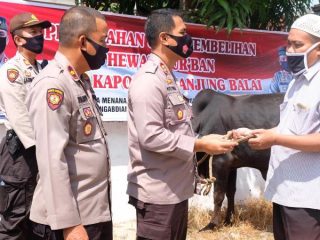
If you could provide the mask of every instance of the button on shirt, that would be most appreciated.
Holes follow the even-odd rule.
[[[30,112],[31,121],[35,129],[37,157],[40,178],[36,187],[31,208],[30,219],[38,223],[49,225],[53,230],[62,229],[81,224],[88,225],[111,220],[111,216],[108,193],[109,189],[110,166],[106,136],[93,95],[89,80],[80,79],[64,55],[58,52],[55,57],[48,65],[34,80],[27,98],[27,105]]]
[[[191,109],[185,101],[176,84],[173,76],[158,56],[154,54],[150,54],[149,59],[133,78],[129,89],[128,98],[128,140],[130,160],[129,167],[127,193],[143,202],[155,204],[175,204],[183,201],[189,198],[193,195],[194,173],[193,154],[195,139],[190,120],[191,118]]]
[[[290,207],[305,208],[320,209],[319,198],[320,200],[320,152],[305,152],[281,146],[273,146],[271,149],[271,155],[267,177],[265,194],[266,198],[278,204]],[[307,72],[291,82],[280,109],[280,122],[277,128],[278,133],[288,135],[304,135],[320,132],[320,96],[319,92],[320,86],[320,61],[317,61]]]

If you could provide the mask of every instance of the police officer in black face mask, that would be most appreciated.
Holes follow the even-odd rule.
[[[30,83],[43,67],[36,59],[37,55],[42,52],[44,39],[43,34],[43,29],[51,26],[51,23],[47,21],[41,21],[34,15],[30,13],[24,13],[14,16],[10,21],[10,32],[17,49],[16,55],[5,63],[0,70],[0,108],[5,114],[5,124],[7,131],[6,135],[1,143],[0,164],[0,239],[8,239],[12,240],[21,239],[34,239],[31,230],[31,223],[29,220],[29,212],[34,190],[36,183],[36,177],[38,172],[35,154],[35,144],[33,128],[32,128],[25,102],[26,95],[29,90]]]

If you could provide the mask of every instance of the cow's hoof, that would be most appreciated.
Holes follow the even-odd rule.
[[[198,231],[200,232],[207,231],[211,230],[211,231],[216,229],[217,227],[218,226],[214,223],[211,222],[208,224],[203,228]]]

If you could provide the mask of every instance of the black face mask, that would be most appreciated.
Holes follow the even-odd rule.
[[[183,36],[177,36],[166,33],[177,42],[177,45],[175,46],[166,46],[178,55],[184,58],[187,58],[192,54],[193,50],[193,44],[192,39],[190,35],[186,34]]]
[[[89,66],[91,70],[95,70],[100,68],[100,67],[104,65],[106,57],[107,52],[108,54],[109,49],[100,45],[89,38],[87,37],[86,39],[92,44],[96,51],[96,53],[95,55],[91,55],[85,51],[83,50],[81,50],[81,51]]]
[[[294,74],[298,74],[304,70],[305,69],[304,58],[304,54],[299,54],[301,55],[295,54],[297,55],[288,55],[287,58],[288,66],[290,71]]]
[[[6,49],[7,38],[5,37],[0,37],[0,55],[3,51],[4,53],[5,47]]]
[[[22,38],[27,42],[23,45],[21,46],[28,50],[34,53],[38,54],[42,52],[44,43],[44,38],[43,34],[40,35],[32,37],[29,38],[20,36]]]

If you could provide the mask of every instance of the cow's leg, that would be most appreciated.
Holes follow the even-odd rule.
[[[225,218],[225,223],[226,225],[230,225],[232,222],[232,218],[235,212],[234,206],[235,202],[234,200],[236,191],[236,184],[237,174],[237,170],[236,168],[231,170],[229,176],[228,181],[228,185],[226,195],[228,201],[226,217]]]
[[[222,220],[222,216],[221,209],[223,201],[225,197],[226,192],[228,183],[228,179],[230,168],[230,162],[231,158],[224,155],[225,156],[220,156],[215,158],[213,162],[213,176],[217,178],[214,184],[214,210],[209,224],[200,231],[207,230],[211,230],[221,225]]]

